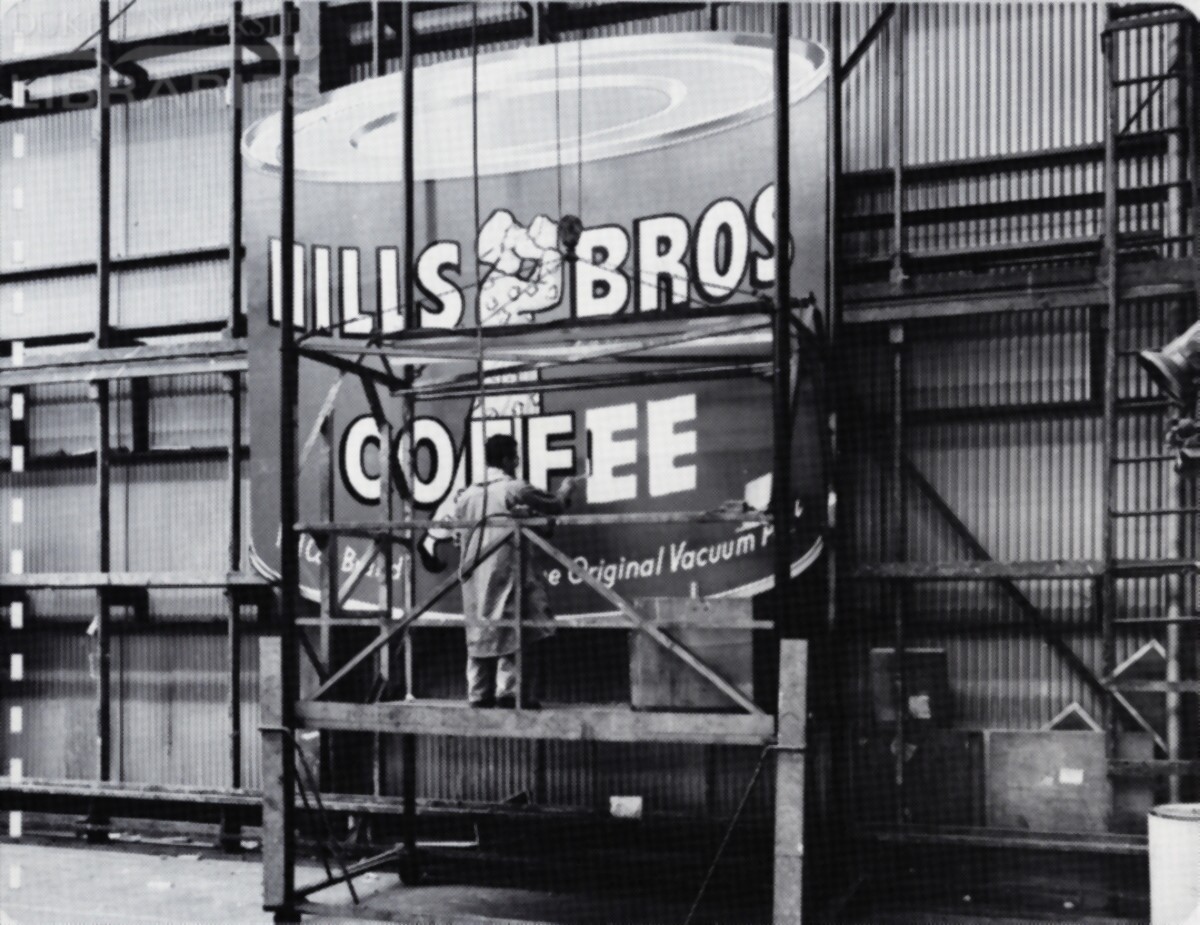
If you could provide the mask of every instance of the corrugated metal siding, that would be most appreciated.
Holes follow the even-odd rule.
[[[114,641],[113,689],[114,693],[114,778],[150,784],[174,783],[201,786],[226,786],[230,785],[227,644],[223,634],[156,635],[152,632],[118,636]],[[257,639],[250,637],[243,639],[242,708],[243,746],[243,786],[260,786],[257,728]]]
[[[915,466],[996,558],[1084,558],[1098,555],[1100,430],[1090,396],[1088,309],[1071,309],[913,329],[909,365],[909,453]],[[906,5],[904,160],[910,166],[1099,144],[1102,133],[1098,5],[994,4]],[[119,256],[224,244],[228,182],[223,94],[215,90],[119,108],[114,115],[114,250]],[[122,776],[153,783],[225,784],[224,642],[218,635],[175,629],[168,636],[120,636],[115,643]],[[1036,727],[1074,699],[1099,716],[1095,698],[1035,633],[1019,628],[1019,609],[997,588],[973,583],[920,587],[912,594],[913,644],[946,647],[960,724]],[[0,125],[0,183],[24,187],[26,207],[0,221],[0,269],[14,269],[12,241],[24,241],[24,267],[93,259],[96,173],[89,112]],[[1,748],[23,747],[29,776],[89,778],[94,773],[94,680],[89,674],[91,592],[37,592],[28,599],[36,619],[73,625],[21,637],[30,682],[14,694],[26,707],[26,736]],[[751,750],[546,743],[548,797],[553,803],[598,808],[617,793],[641,793],[651,809],[732,812],[758,756]],[[226,535],[224,462],[196,460],[133,464],[114,471],[114,560],[121,568],[222,570]],[[845,434],[849,491],[843,498],[849,552],[862,562],[883,559],[888,389],[886,350],[874,333],[853,352],[853,380],[869,416],[851,423]],[[0,476],[0,501],[19,489],[29,511],[22,536],[30,571],[89,570],[95,563],[93,476],[87,459],[76,464]],[[889,59],[894,33],[887,29],[848,79],[844,95],[848,216],[890,219]],[[906,177],[905,210],[986,206],[1101,191],[1100,160],[1082,156],[1057,166],[972,167]],[[420,748],[423,796],[499,800],[532,786],[538,751],[526,743],[434,739]],[[225,267],[214,263],[116,274],[114,306],[118,323],[139,326],[223,316]],[[918,252],[1097,235],[1099,208],[1047,209],[1031,203],[1020,213],[909,223],[904,246]],[[224,445],[227,409],[216,378],[152,382],[151,446]],[[25,314],[13,316],[11,286],[0,286],[0,338],[90,330],[94,313],[94,283],[81,278],[24,284]],[[94,412],[79,387],[33,390],[29,440],[34,455],[87,452],[92,446]],[[1025,581],[1020,589],[1060,626],[1083,659],[1100,667],[1089,585]],[[140,0],[123,21],[119,35],[150,34],[181,23],[225,17],[223,1]],[[909,554],[930,559],[967,558],[968,551],[931,505],[910,487]],[[246,785],[258,786],[257,647],[246,639],[243,678]],[[219,593],[160,592],[150,602],[154,618],[217,619],[226,612]],[[621,695],[620,668],[609,658],[605,668],[557,682],[570,700]],[[429,696],[457,696],[461,686],[461,637],[443,633],[444,658],[432,666]],[[1121,454],[1155,452],[1162,444],[1157,411],[1122,418]],[[1123,59],[1144,74],[1170,64],[1169,36],[1124,38]],[[1161,343],[1169,335],[1169,304],[1147,303],[1129,328],[1127,346]],[[885,592],[863,586],[850,601],[871,626],[864,644],[888,645]],[[721,29],[766,33],[772,12],[767,4],[729,4],[718,8]],[[1172,166],[1161,152],[1123,159],[1122,183],[1145,184],[1170,179]],[[593,32],[598,35],[703,29],[704,13],[681,13]],[[1157,503],[1166,483],[1160,467],[1151,474],[1123,475],[1120,504]],[[843,7],[843,46],[848,54],[886,5],[868,2]],[[846,247],[852,259],[890,254],[890,227],[848,232]],[[1150,615],[1161,603],[1161,584],[1141,580],[1120,585],[1127,612]],[[1120,555],[1155,555],[1158,530],[1145,521],[1120,527]],[[1123,229],[1159,230],[1172,220],[1162,205],[1122,205]],[[825,7],[797,5],[793,34],[825,40]],[[95,26],[93,6],[36,0],[48,15],[71,14],[83,39]],[[273,81],[247,86],[247,125],[277,106]],[[1169,127],[1176,115],[1164,95],[1147,107],[1135,128]],[[131,444],[127,389],[114,406],[114,444]],[[1130,360],[1121,361],[1122,395],[1150,395]],[[464,22],[462,10],[419,13],[418,28]],[[480,22],[518,15],[514,4],[480,7]],[[752,808],[770,807],[770,774],[758,784]],[[1131,632],[1120,639],[1122,657],[1149,637]],[[25,160],[11,158],[16,132],[28,137]],[[0,517],[0,540],[10,549],[13,528]],[[0,30],[0,52],[10,52],[12,31]],[[1125,91],[1122,106],[1131,113],[1137,91]],[[465,52],[423,56],[421,65]]]
[[[113,640],[112,682],[113,780],[149,784],[182,784],[214,787],[229,786],[227,642],[222,634],[189,632],[162,635],[150,630],[137,633],[118,633]],[[21,757],[25,776],[55,779],[96,779],[96,646],[81,622],[57,627],[32,629],[18,638],[26,666],[25,681],[6,698],[6,704],[24,707],[24,734],[0,737],[0,758]],[[257,639],[250,635],[243,639],[242,667],[243,786],[255,788],[262,784],[256,728],[260,720],[257,702]],[[6,660],[18,637],[0,636],[0,648]],[[40,618],[54,623],[53,614],[39,613]]]
[[[905,6],[905,167],[1099,144],[1103,106],[1098,41],[1102,10],[1094,4],[927,4]],[[228,183],[223,92],[217,89],[119,107],[114,120],[114,254],[188,250],[224,243]],[[906,179],[905,209],[1003,206],[999,215],[935,219],[910,217],[905,232],[905,249],[920,252],[1097,235],[1100,206],[1039,206],[1040,198],[1100,193],[1099,154],[1057,166],[963,171],[954,175]],[[25,266],[91,259],[94,249],[95,179],[90,113],[79,112],[15,123],[0,133],[25,132],[29,153],[23,161],[11,161],[11,143],[0,148],[0,173],[25,187],[27,208],[0,230],[0,268],[12,266],[12,239],[25,241]],[[890,58],[896,22],[891,23],[851,73],[845,88],[845,170],[859,177],[846,189],[848,215],[873,218],[868,228],[846,231],[845,249],[850,260],[890,254],[890,179],[875,172],[890,169]],[[216,319],[223,315],[224,266],[213,264],[117,276],[115,316],[121,325]],[[11,337],[88,330],[94,296],[88,279],[29,284],[25,316],[0,315]],[[591,36],[705,29],[704,12],[683,12],[591,30]],[[764,4],[731,4],[718,9],[720,28],[761,33],[771,29],[771,8]],[[1174,33],[1123,38],[1134,66],[1162,69]],[[850,53],[886,5],[848,4],[843,11],[843,47]],[[1130,181],[1145,184],[1169,179],[1162,153],[1127,159],[1121,166]],[[799,4],[793,11],[794,34],[826,40],[827,14],[823,5]],[[1128,229],[1156,230],[1164,223],[1162,204],[1122,205]],[[247,124],[275,106],[273,83],[260,81],[247,87]],[[1144,110],[1136,129],[1174,125],[1175,113],[1164,91]],[[462,9],[418,13],[418,30],[469,23]],[[524,16],[514,4],[485,4],[479,8],[479,24]],[[212,15],[215,1],[184,15],[163,1],[144,20]],[[467,53],[460,50],[422,56],[421,65]],[[368,77],[369,65],[355,65],[352,79]],[[487,48],[518,48],[528,43],[516,39]],[[52,218],[67,211],[79,220],[64,224]],[[1123,92],[1130,112],[1139,87]],[[154,299],[157,287],[167,287],[170,298]],[[9,296],[0,286],[0,311]]]
[[[905,364],[906,455],[915,470],[995,560],[1074,560],[1099,558],[1103,451],[1099,402],[1090,399],[1095,378],[1092,309],[1082,307],[908,325]],[[1037,728],[1074,700],[1098,718],[1104,711],[1099,699],[1050,647],[999,583],[941,582],[913,585],[909,598],[910,645],[946,648],[956,706],[955,721],[972,726]],[[847,418],[847,549],[859,562],[885,559],[891,395],[889,357],[878,330],[853,332],[851,381],[862,411]],[[1153,402],[1119,411],[1116,450],[1118,457],[1152,457],[1151,461],[1117,467],[1117,510],[1174,507],[1168,490],[1170,461],[1154,459],[1163,453],[1164,406]],[[1021,581],[1016,586],[1066,638],[1079,656],[1098,674],[1102,673],[1101,643],[1091,582]],[[913,561],[967,561],[977,556],[913,477],[906,478],[906,557]],[[1166,342],[1187,306],[1160,300],[1125,305],[1117,338],[1120,351]],[[1117,557],[1142,559],[1166,556],[1162,515],[1117,520]],[[1123,579],[1117,583],[1120,617],[1161,616],[1166,596],[1163,579]],[[892,646],[890,594],[879,588],[851,589],[853,602],[870,627],[865,645]],[[1131,356],[1119,358],[1119,399],[1153,399],[1153,389]],[[1155,634],[1137,630],[1119,632],[1118,661],[1133,653]],[[1184,536],[1195,545],[1196,517],[1188,516]]]
[[[0,751],[4,757],[21,757],[25,776],[72,780],[97,779],[95,664],[95,646],[80,627],[64,632],[23,632],[19,638],[20,649],[15,649],[17,638],[10,634],[0,635],[0,646],[22,652],[25,662],[25,681],[12,685],[5,699],[8,706],[21,706],[23,711],[23,733],[0,736]]]

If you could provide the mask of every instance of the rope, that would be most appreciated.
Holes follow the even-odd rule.
[[[477,37],[478,15],[478,6],[472,3],[471,36],[471,87],[473,218],[473,227],[475,231],[476,275],[478,280],[479,272],[478,239],[481,227],[479,149],[478,90],[478,41]],[[485,410],[486,389],[484,372],[483,319],[480,315],[478,309],[482,302],[482,289],[486,276],[479,280],[479,293],[476,299],[477,304],[476,333],[478,359],[477,366],[479,393],[479,404],[481,415],[486,417]]]
[[[583,150],[582,148],[583,136],[582,73],[583,43],[582,34],[577,46],[577,203],[576,216],[582,219]]]
[[[487,440],[486,387],[483,332],[484,320],[481,312],[483,286],[494,268],[489,268],[486,274],[480,279],[478,244],[481,222],[479,166],[478,73],[478,41],[477,36],[478,6],[472,3],[471,43],[472,75],[472,172],[476,261],[476,275],[479,280],[476,302],[476,334],[478,386],[477,405],[479,417],[484,422],[482,426],[484,444]],[[481,520],[465,539],[459,565],[460,582],[464,581],[463,570],[466,548],[474,537],[475,529],[485,530],[489,518],[488,503],[489,494],[485,486]],[[464,450],[458,464],[466,466],[465,448],[471,432],[470,412],[464,428]],[[474,566],[478,566],[486,532],[481,531]]]
[[[562,173],[562,163],[561,146],[562,142],[561,125],[561,117],[559,47],[556,41],[554,46],[555,124],[556,157],[557,207],[556,215],[561,221],[562,213],[562,194],[563,190]]]
[[[750,795],[763,769],[766,759],[772,748],[768,746],[763,749],[749,782],[744,791],[735,812],[728,825],[721,842],[696,895],[685,919],[683,925],[690,925],[733,832],[747,804]]]

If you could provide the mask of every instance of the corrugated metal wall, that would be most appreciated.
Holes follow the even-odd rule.
[[[1100,308],[1078,307],[912,324],[906,328],[905,454],[912,467],[906,478],[906,556],[912,561],[958,561],[978,558],[939,508],[943,502],[992,558],[1000,561],[1101,559],[1100,529],[1103,453],[1101,409],[1091,385],[1102,376],[1094,346],[1101,335],[1091,320]],[[1038,728],[1075,700],[1096,718],[1104,714],[1100,700],[1050,647],[999,583],[939,582],[914,585],[909,598],[910,645],[946,648],[959,723],[980,727]],[[844,536],[854,560],[885,561],[892,398],[884,330],[852,332],[852,392],[861,412],[850,417],[846,440],[848,488],[845,513],[851,522]],[[1116,510],[1174,508],[1163,444],[1165,407],[1151,401],[1118,414],[1117,456],[1152,460],[1118,468]],[[1020,581],[1016,586],[1067,639],[1084,661],[1102,675],[1101,641],[1092,581]],[[1124,351],[1169,340],[1172,314],[1182,307],[1160,300],[1130,304],[1118,341]],[[1117,558],[1168,558],[1162,515],[1117,520]],[[881,588],[851,587],[851,613],[866,626],[869,645],[891,646],[891,603]],[[1163,579],[1122,579],[1117,600],[1121,618],[1152,617],[1165,612]],[[1119,368],[1120,399],[1153,399],[1152,387],[1127,355]],[[1132,654],[1155,635],[1135,627],[1118,634],[1118,662]],[[1195,516],[1189,516],[1184,532],[1194,546]]]
[[[1100,6],[1092,4],[943,4],[905,5],[905,249],[920,254],[1098,235],[1101,168]],[[1078,558],[1098,555],[1099,424],[1092,394],[1091,309],[1075,308],[911,328],[907,404],[912,423],[906,448],[914,466],[996,558]],[[114,254],[141,255],[225,245],[228,189],[223,91],[211,90],[120,107],[114,113]],[[159,636],[150,628],[117,636],[115,652],[116,775],[129,781],[225,784],[224,641],[210,629],[179,627]],[[988,726],[1038,726],[1073,699],[1099,714],[1092,696],[1035,635],[1014,628],[1021,618],[1011,600],[987,585],[921,587],[913,594],[914,623],[953,620],[955,628],[921,631],[911,642],[946,647],[960,722]],[[90,261],[95,253],[95,178],[91,112],[0,124],[0,271]],[[27,775],[81,778],[95,773],[92,646],[84,631],[93,607],[91,594],[43,591],[29,596],[33,621],[47,627],[22,637],[29,681],[14,694],[26,704],[26,736],[0,740],[4,757],[21,748]],[[201,454],[118,465],[114,470],[114,568],[220,571],[228,532],[224,463],[217,454]],[[91,451],[94,414],[81,387],[45,387],[30,394],[30,453],[42,461],[19,479],[28,512],[23,535],[30,571],[89,569],[95,560]],[[547,744],[549,798],[569,805],[599,806],[611,792],[643,792],[656,808],[730,810],[753,766],[753,755],[683,748],[644,749],[634,762],[622,748]],[[860,62],[845,87],[846,251],[852,262],[884,258],[891,254],[889,28]],[[860,560],[881,559],[888,394],[885,346],[869,331],[856,343],[853,378],[865,413],[847,432],[847,545]],[[218,319],[225,313],[226,267],[215,260],[171,268],[117,272],[113,290],[116,323],[149,326]],[[529,786],[536,754],[527,744],[430,740],[421,751],[424,794],[453,799],[501,799]],[[151,384],[151,447],[220,447],[226,442],[228,410],[217,377],[190,377]],[[0,285],[0,339],[30,338],[91,330],[95,291],[87,275],[22,284],[24,311],[14,313],[14,285]],[[1089,586],[1023,582],[1023,592],[1058,623],[1088,663],[1100,665]],[[914,558],[966,558],[969,552],[929,501],[910,486],[909,547]],[[151,617],[160,620],[218,620],[226,611],[217,592],[152,594]],[[143,0],[124,18],[124,35],[149,34],[177,24],[179,4]],[[720,27],[761,33],[771,27],[769,6],[737,3],[719,8]],[[597,35],[704,29],[703,13],[680,13],[598,31]],[[843,7],[843,48],[852,50],[886,5],[866,2]],[[1122,447],[1147,453],[1159,445],[1158,418],[1149,413],[1122,423]],[[1125,159],[1126,183],[1150,184],[1169,174],[1162,150]],[[1168,305],[1150,305],[1138,325],[1139,344],[1166,338]],[[797,5],[794,34],[825,39],[825,7]],[[247,639],[244,661],[245,729],[255,729],[255,649]],[[265,81],[247,87],[247,125],[274,106],[275,86]],[[863,588],[850,601],[865,623],[877,623],[885,605],[877,589]],[[1155,530],[1132,522],[1122,527],[1122,549],[1150,553]],[[114,412],[114,446],[130,445],[128,390],[120,390]],[[1162,206],[1125,207],[1125,228],[1161,226]],[[1166,61],[1171,51],[1162,40],[1126,50],[1133,59]],[[1169,126],[1173,113],[1163,101],[1148,107],[1138,128]],[[1124,499],[1161,492],[1161,475],[1126,483]],[[195,22],[224,16],[223,2],[186,5]],[[245,782],[257,785],[257,746],[247,734]],[[422,29],[464,13],[451,10],[419,14]],[[0,510],[7,510],[15,476],[0,471]],[[513,15],[514,4],[481,8],[480,22]],[[1156,589],[1128,589],[1131,602],[1148,611]],[[995,159],[1048,150],[1059,156],[996,164]],[[1130,366],[1124,367],[1123,388],[1145,389]],[[23,210],[9,208],[13,186],[23,188]],[[445,667],[442,683],[457,686],[457,668]],[[0,54],[11,54],[11,31],[0,36]],[[6,551],[13,535],[5,517],[0,532]],[[7,456],[7,420],[0,429],[0,454]],[[1129,634],[1121,651],[1130,652],[1143,637]],[[77,20],[81,39],[96,25]]]

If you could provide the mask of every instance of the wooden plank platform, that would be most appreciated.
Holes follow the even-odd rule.
[[[422,734],[447,736],[627,742],[647,741],[704,744],[762,745],[771,742],[775,733],[775,718],[770,715],[755,716],[741,713],[694,713],[635,711],[627,707],[553,706],[535,710],[473,709],[461,701],[427,701],[368,704],[301,700],[296,704],[297,725],[312,729]]]

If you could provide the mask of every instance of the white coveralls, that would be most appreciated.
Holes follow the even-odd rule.
[[[515,696],[517,679],[516,581],[515,541],[509,540],[476,566],[473,572],[461,581],[468,654],[467,661],[468,699],[474,704],[490,703],[495,698]],[[454,519],[475,523],[474,527],[460,529],[460,575],[476,560],[482,551],[493,542],[514,532],[511,522],[490,520],[497,515],[554,515],[563,513],[568,505],[564,498],[541,490],[498,469],[488,467],[484,480],[463,490],[456,501]],[[527,559],[524,574],[521,620],[542,622],[552,619],[546,589],[538,569],[530,567]],[[532,626],[521,628],[521,639],[527,649],[529,644],[553,634],[553,627]],[[527,664],[525,674],[527,699],[534,699],[536,682]]]

